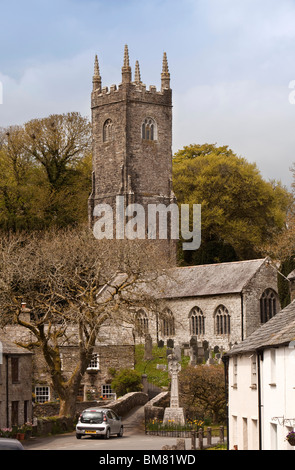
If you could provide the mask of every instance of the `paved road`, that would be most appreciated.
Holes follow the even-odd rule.
[[[33,438],[23,444],[25,449],[32,450],[96,450],[107,451],[112,450],[116,451],[141,450],[161,450],[166,445],[172,446],[176,444],[177,438],[169,437],[149,436],[144,434],[143,421],[143,406],[135,409],[123,420],[124,430],[124,435],[120,438],[112,436],[107,440],[100,438],[93,438],[89,436],[84,437],[77,441],[75,433],[61,435],[42,438]],[[185,439],[186,450],[191,450],[191,439]],[[217,438],[213,441],[218,442]]]

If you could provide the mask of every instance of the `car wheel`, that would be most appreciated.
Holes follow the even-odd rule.
[[[76,434],[76,438],[79,439],[81,439],[82,435],[80,434]]]
[[[120,431],[117,435],[118,437],[122,437],[123,435],[123,426],[121,426]]]
[[[105,439],[109,439],[110,435],[110,430],[111,429],[107,428],[106,433],[104,436]]]

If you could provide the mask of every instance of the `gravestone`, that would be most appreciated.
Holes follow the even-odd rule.
[[[150,360],[153,358],[152,353],[152,338],[150,334],[146,334],[145,337],[145,345],[144,356],[144,360]]]

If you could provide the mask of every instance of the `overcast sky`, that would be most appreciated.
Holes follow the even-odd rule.
[[[139,60],[142,80],[147,86],[156,85],[159,89],[163,51],[167,52],[173,92],[174,115],[173,130],[173,152],[192,143],[215,143],[228,146],[236,153],[257,164],[264,178],[280,180],[284,185],[290,185],[292,178],[290,168],[295,159],[295,106],[289,98],[293,89],[288,86],[295,78],[295,0],[53,0],[49,1],[41,0],[0,0],[0,80],[3,86],[3,102],[0,106],[0,126],[23,123],[33,118],[74,111],[90,117],[90,97],[94,55],[98,54],[103,85],[120,84],[124,45],[128,44],[131,64],[134,70],[135,61]]]

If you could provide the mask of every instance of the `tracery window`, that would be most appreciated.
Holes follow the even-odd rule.
[[[108,142],[112,140],[113,136],[113,124],[111,119],[107,119],[104,124],[103,129],[103,142]]]
[[[167,309],[162,313],[161,318],[161,330],[162,336],[170,337],[175,335],[175,322],[173,313],[168,309]]]
[[[230,317],[229,313],[227,309],[224,305],[221,305],[216,309],[215,314],[215,331],[217,335],[226,335],[230,334]]]
[[[191,310],[190,315],[190,325],[191,335],[195,335],[196,336],[205,334],[205,318],[202,311],[199,307],[195,307]]]
[[[145,311],[141,309],[136,313],[135,320],[135,325],[137,333],[141,336],[143,336],[148,333],[149,327],[148,321],[148,317]]]
[[[260,317],[261,323],[265,323],[273,317],[277,312],[277,296],[276,292],[272,289],[268,287],[263,293],[260,299]]]
[[[157,140],[157,128],[155,120],[152,118],[149,117],[145,119],[142,125],[142,139],[152,141]]]

